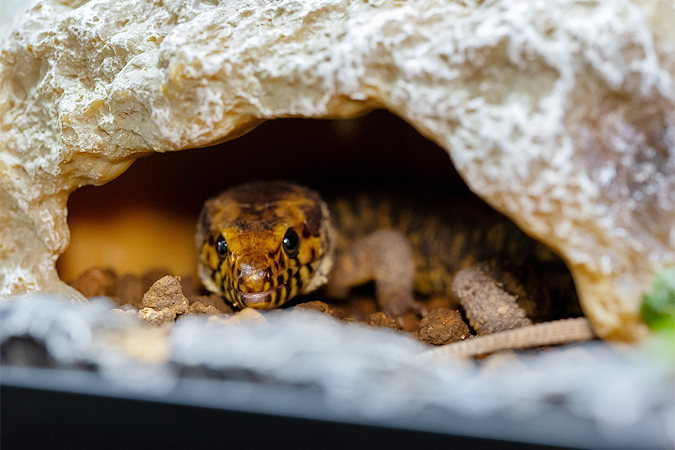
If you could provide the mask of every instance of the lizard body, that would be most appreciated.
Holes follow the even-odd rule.
[[[206,202],[198,223],[196,241],[199,257],[199,274],[204,285],[240,308],[272,309],[328,283],[328,292],[335,296],[343,296],[352,287],[374,279],[379,303],[385,313],[395,316],[420,308],[413,298],[413,289],[424,294],[449,293],[455,273],[479,261],[493,259],[520,261],[535,258],[539,261],[551,261],[555,256],[542,245],[529,238],[512,223],[487,207],[480,208],[461,200],[445,200],[441,202],[393,193],[387,197],[362,195],[324,201],[315,191],[286,182],[277,181],[252,183],[233,188]],[[481,318],[470,317],[474,326]]]

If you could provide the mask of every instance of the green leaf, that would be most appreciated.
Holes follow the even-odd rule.
[[[675,267],[663,270],[654,278],[653,285],[653,292],[643,294],[643,300],[641,308],[641,313],[644,321],[652,330],[659,331],[671,331],[675,330]]]

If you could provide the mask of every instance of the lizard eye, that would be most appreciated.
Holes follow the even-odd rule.
[[[293,228],[289,228],[286,233],[283,240],[283,248],[286,253],[290,258],[298,254],[300,243],[299,238],[297,234]]]
[[[221,234],[217,239],[215,246],[217,254],[222,258],[226,257],[228,252],[228,248],[227,243],[225,239]]]

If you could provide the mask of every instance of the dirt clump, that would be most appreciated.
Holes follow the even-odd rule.
[[[462,318],[458,311],[445,308],[440,308],[430,312],[420,321],[419,328],[419,337],[421,341],[436,345],[442,345],[466,339],[470,336],[469,328]]]
[[[324,302],[320,301],[311,301],[307,302],[301,303],[294,307],[294,310],[312,310],[317,311],[328,314],[333,314],[333,311],[329,305]]]
[[[138,314],[139,319],[153,325],[159,325],[171,322],[175,320],[177,316],[184,314],[188,311],[190,305],[188,300],[183,294],[180,278],[166,275],[155,282],[151,287],[144,295],[142,301],[143,308]]]
[[[151,325],[158,326],[174,322],[176,318],[176,314],[175,310],[167,308],[159,311],[152,308],[147,307],[140,310],[137,314],[138,318],[143,321]]]
[[[180,278],[166,275],[155,282],[149,290],[143,295],[142,306],[145,308],[152,308],[156,310],[161,310],[169,308],[174,309],[178,315],[186,312],[189,306],[189,301],[183,294]]]
[[[72,282],[72,286],[86,297],[107,296],[111,297],[116,294],[117,286],[117,277],[114,271],[96,266],[87,270],[81,274]]]
[[[412,312],[407,312],[409,313],[404,314],[398,318],[398,322],[402,331],[410,333],[417,333],[419,329],[419,325],[420,319],[417,314]]]
[[[191,304],[198,303],[215,308],[220,314],[231,314],[234,312],[232,307],[223,300],[219,295],[213,293],[209,295],[201,295],[194,297],[188,296]]]
[[[387,315],[383,312],[377,312],[372,314],[368,318],[368,324],[372,326],[389,328],[397,330],[401,330],[401,327],[397,320]]]
[[[211,305],[206,305],[200,301],[196,301],[191,303],[186,314],[191,315],[204,315],[208,316],[213,315],[218,315],[222,313],[218,309]]]
[[[137,309],[142,309],[142,298],[147,289],[144,289],[142,279],[136,275],[129,273],[127,273],[118,278],[118,283],[117,290],[115,295],[116,301],[120,306],[125,305],[131,305]]]
[[[452,283],[452,292],[458,297],[471,325],[478,335],[483,335],[532,325],[532,321],[527,317],[526,312],[518,305],[518,295],[507,291],[504,286],[504,273],[493,264],[486,263],[476,265],[458,272],[455,276]]]

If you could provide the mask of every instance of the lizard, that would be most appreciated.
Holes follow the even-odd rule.
[[[196,238],[199,276],[205,288],[220,295],[236,308],[273,309],[325,285],[330,296],[343,298],[352,287],[374,280],[376,298],[382,311],[394,318],[411,311],[423,314],[424,310],[414,297],[415,290],[422,294],[451,293],[455,274],[485,260],[523,261],[534,258],[538,265],[551,263],[557,258],[542,244],[528,237],[510,221],[489,208],[477,208],[458,199],[445,205],[401,195],[387,201],[380,196],[364,195],[348,198],[324,199],[314,190],[284,181],[250,182],[230,189],[206,201],[198,220]],[[488,328],[490,332],[531,325],[516,303],[510,306],[516,309],[515,322],[502,325],[486,324],[481,312],[485,307],[473,308],[468,300],[462,303],[472,326],[477,330]],[[529,304],[528,315],[548,316],[550,304]]]

